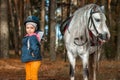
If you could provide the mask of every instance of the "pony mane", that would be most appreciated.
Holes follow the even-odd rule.
[[[94,4],[88,4],[90,5],[85,5],[77,10],[77,11],[74,12],[74,15],[79,14],[85,13],[84,12],[89,10],[93,8],[93,7],[98,5]]]

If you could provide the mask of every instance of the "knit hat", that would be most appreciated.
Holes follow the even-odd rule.
[[[34,26],[37,31],[37,24],[33,22],[27,22],[26,25],[30,25]]]

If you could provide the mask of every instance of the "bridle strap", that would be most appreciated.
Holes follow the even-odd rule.
[[[90,36],[94,35],[93,34],[89,28],[89,25],[91,28],[92,24],[93,24],[93,26],[97,34],[97,38],[96,36],[97,42],[97,46],[99,43],[99,39],[98,39],[100,34],[96,28],[95,23],[94,23],[92,15],[95,13],[98,13],[100,11],[92,12],[92,11],[91,9],[89,20],[88,19],[88,26],[87,24],[89,33]],[[89,24],[90,24],[90,20],[91,21],[91,25],[90,26]],[[94,40],[90,40],[93,42]],[[91,38],[93,39],[93,37]],[[91,34],[90,35],[90,33],[91,33]]]
[[[94,12],[93,13],[91,9],[89,20],[88,19],[88,23],[87,27],[88,25],[88,30],[90,30],[89,27],[90,21],[91,19],[91,23],[90,27],[91,27],[93,23],[93,26],[97,34],[99,35],[99,34],[98,30],[97,30],[94,22],[92,16],[94,13],[98,13],[100,11]]]
[[[92,9],[91,9],[90,16],[88,20],[88,24],[87,25],[88,26],[88,31],[90,31],[89,26],[91,20],[91,25],[90,25],[90,28],[92,25],[93,24],[93,26],[97,34],[97,38],[98,38],[99,34],[98,30],[97,30],[94,22],[92,16],[94,13],[97,13],[101,11],[92,12]],[[79,41],[80,38],[76,38],[74,39],[74,44],[78,45],[78,46],[81,46],[84,45],[85,43],[87,43],[88,40],[87,39],[84,41],[84,43],[81,44],[76,43],[75,40],[78,40]],[[97,40],[98,40],[98,39]]]

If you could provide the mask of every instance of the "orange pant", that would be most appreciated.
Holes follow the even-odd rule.
[[[41,61],[30,61],[32,62],[28,62],[25,64],[26,74],[26,80],[38,80],[38,75],[39,69],[41,65]]]

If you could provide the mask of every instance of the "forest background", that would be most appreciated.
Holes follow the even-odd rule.
[[[42,54],[43,57],[47,57],[51,59],[52,60],[56,60],[57,57],[61,57],[64,58],[66,53],[62,36],[59,30],[60,30],[60,24],[67,18],[72,14],[74,13],[74,11],[83,6],[87,4],[94,3],[98,4],[99,5],[104,5],[105,7],[105,14],[107,18],[107,24],[111,34],[111,39],[103,46],[103,50],[102,53],[105,53],[102,56],[103,59],[116,60],[120,60],[120,0],[0,0],[0,58],[7,58],[16,57],[20,57],[21,51],[21,41],[23,37],[25,34],[25,28],[23,24],[27,16],[32,15],[39,17],[40,21],[40,29],[45,32],[44,36],[45,40],[43,41],[42,42],[41,50]]]

